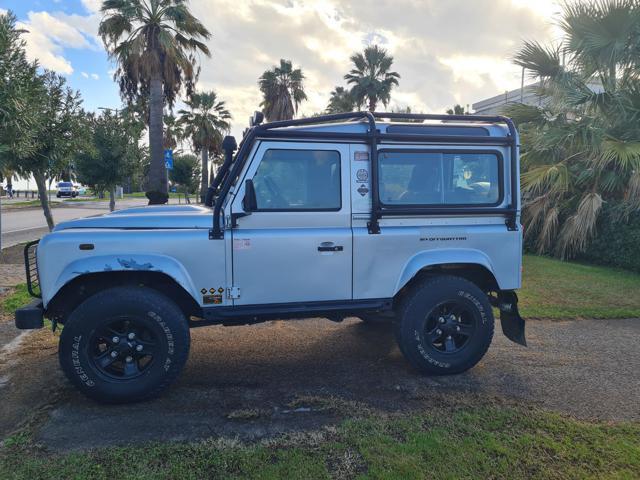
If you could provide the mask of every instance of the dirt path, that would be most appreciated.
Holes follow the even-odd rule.
[[[640,421],[640,391],[640,349],[636,348],[640,332],[640,320],[531,321],[528,325],[529,348],[518,347],[498,333],[488,354],[473,371],[450,377],[422,377],[410,369],[402,358],[387,327],[370,327],[353,318],[339,324],[320,319],[288,322],[279,321],[247,327],[211,327],[192,330],[192,353],[182,378],[159,399],[142,404],[123,406],[102,406],[83,399],[66,383],[58,369],[55,340],[49,332],[38,331],[20,348],[20,370],[0,391],[4,403],[0,419],[0,434],[4,436],[40,404],[48,405],[50,412],[38,426],[36,439],[51,449],[70,449],[159,440],[182,440],[218,436],[253,439],[296,430],[313,428],[336,421],[346,409],[373,408],[389,411],[427,408],[435,402],[501,398],[523,401],[584,418]]]

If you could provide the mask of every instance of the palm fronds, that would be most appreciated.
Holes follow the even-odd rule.
[[[522,189],[525,200],[523,218],[529,239],[535,237],[536,250],[568,258],[582,251],[596,233],[597,221],[603,202],[622,202],[629,208],[640,208],[640,77],[640,0],[593,0],[581,2],[574,0],[564,4],[560,25],[566,35],[559,45],[547,46],[534,42],[526,42],[513,60],[538,80],[535,91],[541,98],[541,107],[534,107],[515,104],[506,107],[505,112],[515,118],[521,131],[522,155]]]
[[[400,75],[391,69],[394,59],[382,48],[377,45],[368,46],[362,53],[356,53],[350,57],[353,67],[344,77],[348,84],[352,85],[351,93],[357,104],[362,105],[367,104],[370,111],[375,111],[377,103],[382,102],[386,107],[389,102],[392,89],[399,84]]]
[[[280,65],[264,72],[257,82],[263,95],[263,99],[261,105],[268,121],[287,120],[293,118],[297,112],[299,106],[307,97],[304,87],[304,75],[301,69],[294,69],[290,60],[280,59]]]
[[[577,209],[574,214],[569,217],[564,224],[560,232],[558,242],[556,249],[559,256],[564,259],[569,258],[580,252],[584,251],[590,239],[594,236],[596,228],[596,224],[603,202],[602,198],[599,193],[593,192],[588,192],[580,201]]]

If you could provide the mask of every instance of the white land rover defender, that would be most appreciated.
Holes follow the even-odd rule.
[[[189,328],[214,324],[235,325],[287,318],[324,317],[335,322],[354,315],[366,322],[387,319],[393,323],[400,350],[416,370],[435,375],[461,373],[478,363],[490,345],[494,331],[493,306],[500,311],[502,328],[507,338],[524,345],[524,320],[518,315],[516,290],[521,286],[522,235],[520,221],[518,135],[512,122],[504,117],[421,115],[358,112],[263,124],[257,113],[238,148],[232,136],[224,139],[225,162],[211,185],[206,206],[166,206],[135,208],[59,224],[52,233],[25,247],[28,288],[35,301],[16,312],[16,327],[24,329],[42,328],[44,317],[64,326],[60,338],[59,361],[69,380],[89,397],[106,403],[144,400],[158,394],[176,378],[188,358],[190,339]]]

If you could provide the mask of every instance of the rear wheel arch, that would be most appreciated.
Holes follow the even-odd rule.
[[[87,273],[79,276],[66,283],[54,296],[47,305],[47,317],[57,319],[61,324],[69,314],[86,299],[99,292],[114,287],[128,285],[132,287],[143,286],[151,288],[161,293],[176,303],[187,319],[191,316],[201,316],[201,308],[192,296],[177,281],[167,274],[160,272],[128,271],[114,271],[112,272],[103,272]]]
[[[420,285],[427,279],[431,277],[445,275],[459,277],[471,282],[486,293],[500,290],[498,283],[494,275],[486,266],[475,263],[444,263],[440,264],[427,265],[420,269],[394,296],[394,306],[399,305],[407,295],[407,294]]]

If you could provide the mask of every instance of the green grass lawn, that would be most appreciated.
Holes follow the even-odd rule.
[[[584,318],[623,318],[640,317],[640,274],[612,268],[560,261],[548,258],[530,255],[524,255],[523,287],[518,293],[520,300],[520,310],[523,318],[554,318],[561,319]]]
[[[395,416],[370,416],[343,421],[340,425],[317,432],[285,436],[255,444],[245,445],[235,441],[214,440],[195,443],[174,443],[112,448],[66,454],[47,454],[38,449],[25,433],[9,438],[0,449],[0,479],[102,479],[115,478],[148,479],[160,478],[199,479],[203,478],[260,479],[384,478],[389,479],[434,478],[537,478],[541,479],[592,478],[638,478],[640,474],[640,424],[602,424],[583,422],[542,411],[506,406],[470,406],[452,408],[435,407],[426,413]]]
[[[2,300],[0,305],[4,313],[10,315],[14,313],[16,309],[21,307],[29,303],[33,299],[28,292],[26,284],[20,284],[14,288],[13,292],[4,298]]]
[[[2,205],[3,210],[8,210],[26,208],[41,207],[40,200],[37,199],[33,200],[29,200],[14,202],[7,202]],[[64,202],[56,199],[52,199],[49,203],[49,206],[52,208],[59,206]]]
[[[146,196],[145,192],[135,192],[128,194],[124,194],[125,199],[126,198],[146,198]],[[184,195],[183,193],[175,192],[169,192],[169,198],[176,198],[181,197],[183,199]],[[198,194],[192,194],[189,196],[193,197]]]

